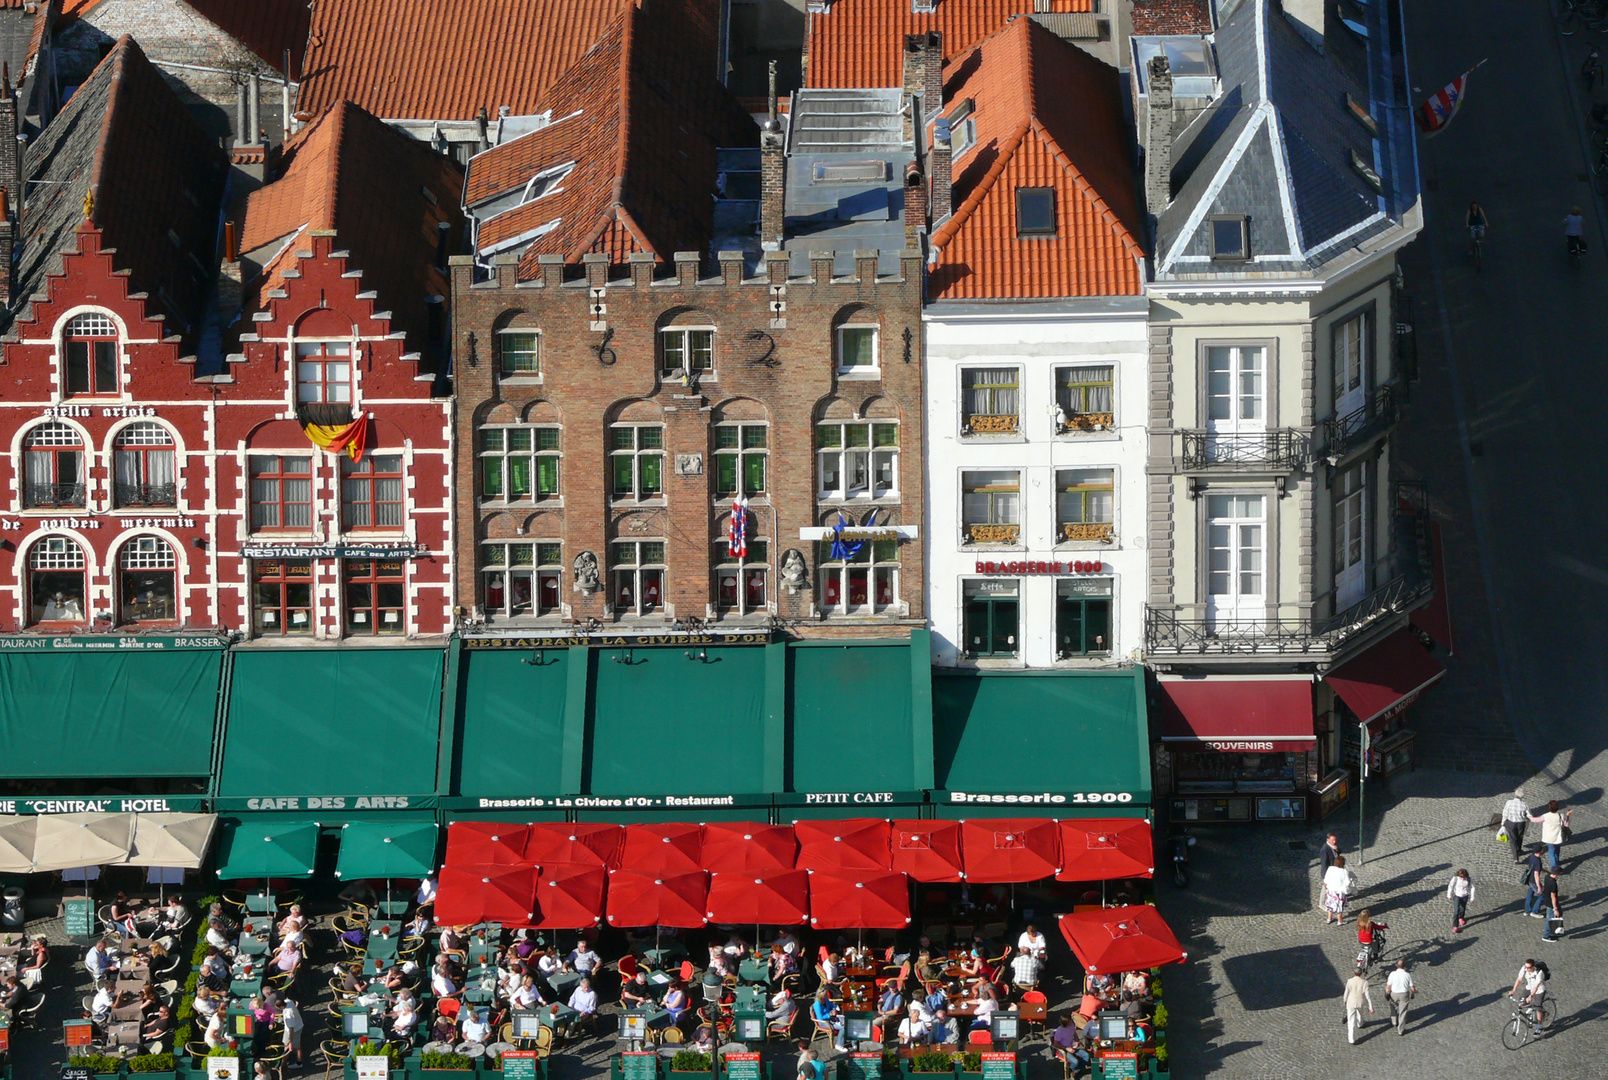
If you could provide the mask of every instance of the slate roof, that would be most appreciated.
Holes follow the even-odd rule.
[[[805,86],[813,88],[845,88],[900,87],[903,83],[904,35],[940,31],[946,57],[958,57],[1001,28],[1011,16],[1035,12],[1035,0],[939,0],[933,13],[913,13],[911,0],[833,0],[826,11],[810,14],[806,37]],[[1092,12],[1093,0],[1049,0],[1048,13]]]
[[[1125,127],[1118,70],[1065,42],[1033,20],[1016,17],[1001,30],[950,63],[944,75],[952,87],[947,115],[954,116],[970,100],[977,141],[955,164],[954,213],[933,229],[930,292],[934,299],[1033,298],[1138,294],[1141,221],[1135,190],[1131,143]],[[1056,191],[1057,234],[1053,237],[1018,237],[1016,225],[1016,188],[1049,186]]]
[[[292,79],[300,75],[302,58],[308,42],[310,12],[307,0],[174,0],[181,6],[187,6],[244,46],[275,70],[284,70],[283,54],[287,48],[291,54]],[[62,13],[64,23],[89,15],[103,0],[66,0]],[[22,0],[2,0],[0,7],[19,5]]]
[[[533,278],[540,254],[557,254],[575,262],[588,252],[605,252],[621,263],[632,253],[651,252],[666,261],[678,250],[704,250],[710,242],[718,147],[753,144],[758,134],[755,125],[709,72],[718,52],[718,9],[712,4],[689,5],[685,0],[648,0],[626,5],[602,37],[560,80],[553,93],[538,104],[554,118],[550,125],[473,157],[465,183],[465,204],[482,208],[476,244],[482,254],[526,245],[518,275]],[[521,202],[526,184],[539,172],[572,163],[575,167],[541,196]]]
[[[303,79],[297,102],[298,111],[316,114],[343,100],[352,100],[383,119],[471,120],[482,107],[494,120],[501,105],[517,116],[538,112],[541,98],[614,22],[622,5],[636,0],[319,0],[313,11]]]
[[[1172,183],[1174,198],[1157,220],[1156,276],[1209,274],[1242,277],[1248,272],[1309,272],[1337,253],[1392,227],[1417,198],[1417,177],[1406,111],[1398,107],[1404,90],[1387,78],[1370,87],[1354,82],[1334,54],[1319,55],[1269,0],[1243,0],[1224,17],[1215,41],[1223,92],[1174,139]],[[1249,216],[1252,263],[1215,263],[1210,259],[1209,232],[1211,215]],[[1346,108],[1346,94],[1370,106],[1380,130],[1379,144]],[[1387,49],[1391,35],[1381,11],[1371,11],[1370,47]],[[1353,152],[1380,175],[1384,192],[1376,193],[1352,165]],[[1390,69],[1388,55],[1378,65]]]
[[[349,251],[348,269],[362,271],[364,290],[375,290],[377,309],[392,312],[392,331],[406,331],[410,350],[423,350],[428,323],[426,296],[451,296],[447,275],[436,267],[439,221],[450,224],[448,251],[456,251],[465,234],[464,217],[456,202],[463,174],[456,162],[348,102],[336,105],[294,136],[284,147],[280,176],[246,197],[239,223],[241,252],[249,252],[296,237],[304,230],[334,230],[336,250]],[[265,264],[257,281],[249,284],[262,307],[268,293],[283,286],[282,272],[295,267],[294,251],[308,245],[286,242]]]
[[[54,120],[26,147],[25,170],[30,180],[22,224],[21,249],[15,265],[13,316],[28,319],[29,298],[45,288],[47,276],[61,273],[64,252],[77,250],[76,230],[85,219],[86,196],[93,198],[90,220],[102,233],[102,249],[115,248],[112,265],[129,273],[128,291],[148,293],[147,311],[167,316],[167,329],[193,345],[203,310],[212,294],[219,212],[227,170],[226,158],[130,37],[124,36],[93,71]]]

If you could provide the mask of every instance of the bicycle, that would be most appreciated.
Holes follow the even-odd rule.
[[[1580,14],[1576,3],[1572,0],[1555,0],[1554,13],[1558,26],[1559,32],[1565,36],[1571,36],[1577,32],[1579,28]]]
[[[1484,227],[1472,226],[1470,230],[1471,247],[1470,254],[1474,267],[1477,271],[1482,268],[1484,235],[1485,231]]]
[[[1516,1051],[1533,1038],[1540,1038],[1536,1033],[1537,1027],[1543,1032],[1550,1030],[1558,1013],[1559,1008],[1556,998],[1549,992],[1543,1002],[1539,1022],[1534,1006],[1518,998],[1509,997],[1514,1006],[1511,1018],[1503,1022],[1501,1037],[1504,1047],[1510,1051]]]

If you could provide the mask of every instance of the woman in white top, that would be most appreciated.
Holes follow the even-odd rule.
[[[224,1046],[227,1041],[224,1015],[220,1011],[212,1015],[204,1034],[204,1042],[210,1048],[214,1049]]]
[[[1047,948],[1047,943],[1043,934],[1035,929],[1035,925],[1029,924],[1025,928],[1018,941],[1018,951],[1031,953],[1042,961],[1046,958]]]
[[[1323,880],[1323,905],[1326,917],[1326,925],[1330,923],[1338,925],[1343,923],[1344,908],[1348,896],[1354,885],[1354,875],[1346,867],[1345,856],[1336,856],[1334,864],[1326,871]]]
[[[1466,869],[1458,869],[1450,879],[1447,890],[1447,896],[1453,903],[1453,913],[1452,917],[1454,933],[1459,933],[1466,924],[1466,909],[1474,898],[1475,888]]]
[[[990,1016],[1000,1008],[993,986],[985,985],[982,990],[975,1008],[972,1026],[975,1029],[988,1029],[991,1023]]]
[[[1547,811],[1540,815],[1530,814],[1530,821],[1541,823],[1542,843],[1546,846],[1549,865],[1552,870],[1560,869],[1561,847],[1564,842],[1564,831],[1568,826],[1568,819],[1572,811],[1560,814],[1558,800],[1549,800]]]
[[[541,996],[534,984],[534,979],[527,974],[522,980],[520,985],[511,996],[511,1002],[514,1008],[520,1010],[531,1010],[541,1003]]]
[[[210,1018],[218,1014],[220,1010],[220,1002],[214,998],[209,988],[202,986],[197,989],[193,1004],[193,1008],[196,1013],[205,1017]]]

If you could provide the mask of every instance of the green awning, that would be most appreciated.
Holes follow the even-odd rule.
[[[931,706],[924,693],[931,677],[927,633],[919,630],[908,643],[802,644],[788,649],[791,774],[787,790],[797,792],[911,791],[932,787]]]
[[[141,651],[129,648],[104,651],[6,651],[0,655],[0,747],[4,747],[3,774],[12,779],[72,779],[207,776],[210,772],[222,655],[220,648]]]
[[[639,648],[631,650],[594,649],[595,680],[588,747],[589,783],[584,790],[595,796],[715,795],[764,793],[767,773],[767,655],[777,646],[775,647]]]
[[[224,880],[259,878],[306,878],[312,876],[320,826],[315,821],[299,818],[279,818],[265,815],[224,819],[217,863],[217,876]]]
[[[326,647],[321,649],[248,649],[235,652],[219,795],[227,799],[276,799],[246,809],[345,810],[417,806],[419,797],[435,798],[444,651],[424,648],[355,649]]]
[[[451,791],[460,795],[491,798],[516,798],[536,793],[557,794],[575,791],[578,780],[565,785],[565,724],[571,665],[580,668],[584,677],[585,649],[554,648],[542,650],[464,649],[459,659],[456,697],[458,712],[458,736],[452,759]],[[585,682],[580,685],[583,710]],[[578,777],[578,759],[572,772]]]
[[[388,821],[351,822],[342,828],[336,876],[345,879],[420,877],[435,870],[439,829],[433,822],[392,822]]]
[[[991,816],[1062,817],[1148,805],[1152,797],[1142,668],[1135,667],[1108,671],[936,673],[933,680],[934,744],[938,791],[973,795],[1036,794],[1066,795],[1065,803],[1022,803],[964,802],[936,793],[937,817]]]

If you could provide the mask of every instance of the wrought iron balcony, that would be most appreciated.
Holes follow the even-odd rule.
[[[43,509],[64,508],[85,508],[86,502],[84,484],[50,484],[28,483],[25,487],[25,505],[29,508]]]
[[[138,507],[176,507],[176,485],[171,483],[167,484],[135,484],[115,483],[114,488],[115,505],[121,508]]]
[[[1263,432],[1221,433],[1198,429],[1181,430],[1181,466],[1186,470],[1290,471],[1304,466],[1310,458],[1310,441],[1304,433],[1295,429],[1279,428]]]
[[[1395,385],[1387,384],[1378,388],[1370,401],[1347,415],[1324,421],[1326,447],[1325,455],[1333,462],[1343,458],[1355,447],[1364,445],[1376,436],[1394,426],[1400,416]]]

